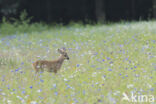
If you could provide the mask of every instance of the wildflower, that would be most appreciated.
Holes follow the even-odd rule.
[[[22,68],[18,68],[14,71],[17,72]]]
[[[83,94],[84,96],[86,92],[84,91],[86,90],[83,90]]]
[[[34,87],[32,86],[28,87],[32,89]]]
[[[97,73],[95,71],[93,74],[92,72],[92,77],[96,77]]]
[[[112,71],[112,69],[108,69],[108,71]]]
[[[39,104],[35,101],[31,101],[30,104]]]
[[[42,90],[43,89],[40,89],[36,91],[40,93]]]
[[[125,68],[125,70],[128,70],[128,68]]]
[[[129,84],[128,86],[127,84],[127,88],[133,88],[135,86],[133,84]]]
[[[109,64],[113,64],[113,61],[112,61],[110,62],[109,63]]]
[[[7,95],[3,92],[3,93],[0,94],[6,96],[4,95]]]
[[[128,58],[125,58],[126,61],[128,61]]]
[[[110,60],[112,58],[107,57],[107,60]]]
[[[22,93],[25,94],[27,92],[23,90]]]
[[[39,96],[38,97],[38,98],[43,99],[43,97]]]
[[[100,99],[96,100],[100,103],[103,101]]]
[[[23,72],[24,71],[20,71],[21,75]]]
[[[119,95],[120,91],[116,91],[112,94],[115,95]]]
[[[11,100],[7,100],[7,104],[12,104],[12,101]]]
[[[153,92],[154,90],[154,88],[152,88],[149,90]]]
[[[76,67],[79,67],[81,65],[77,64]]]
[[[65,77],[64,80],[64,81],[68,81]]]
[[[56,88],[56,84],[53,84],[53,87]]]
[[[97,70],[101,70],[103,68],[98,67],[100,68],[96,68]]]
[[[57,96],[58,94],[58,92],[53,93]]]
[[[25,64],[23,63],[25,62],[21,62],[21,65]]]
[[[78,103],[78,100],[75,98],[72,99],[76,102],[74,103]]]
[[[45,81],[41,79],[40,78],[40,82],[44,83],[43,82]]]

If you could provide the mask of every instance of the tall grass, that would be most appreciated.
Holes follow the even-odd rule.
[[[1,23],[0,33],[1,31],[0,40],[0,104],[71,104],[92,104],[96,103],[109,104],[128,104],[133,102],[122,101],[123,93],[126,93],[130,97],[132,92],[137,95],[156,95],[155,89],[156,85],[156,22],[152,21],[146,22],[120,23],[112,25],[88,25],[84,26],[77,24],[66,26],[54,27],[38,24],[31,24],[33,25],[24,24],[15,26],[15,25],[7,22]],[[48,72],[40,73],[37,79],[31,65],[34,61],[41,59],[51,60],[56,59],[59,55],[56,50],[56,49],[62,47],[66,47],[71,61],[65,61],[60,71],[57,75]],[[3,36],[8,33],[10,35]]]

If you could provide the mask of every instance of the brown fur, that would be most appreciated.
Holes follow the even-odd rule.
[[[57,73],[57,72],[61,67],[65,59],[68,59],[69,61],[69,58],[66,52],[67,51],[60,49],[62,50],[58,49],[58,52],[62,55],[56,60],[51,61],[43,60],[39,60],[35,62],[32,64],[34,69],[36,72],[40,72],[41,70],[41,72],[45,71]]]

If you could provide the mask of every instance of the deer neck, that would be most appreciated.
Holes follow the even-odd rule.
[[[62,64],[64,61],[64,57],[62,55],[58,58],[57,62],[60,64]]]

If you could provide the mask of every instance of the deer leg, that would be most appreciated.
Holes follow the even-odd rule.
[[[44,68],[41,68],[41,73],[43,73],[44,72]]]
[[[54,73],[57,74],[57,70],[54,70]]]

